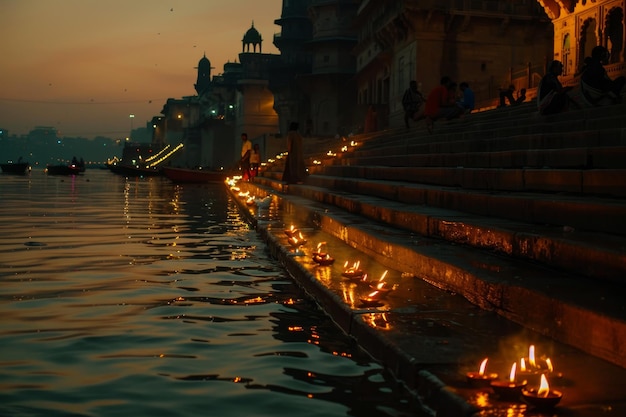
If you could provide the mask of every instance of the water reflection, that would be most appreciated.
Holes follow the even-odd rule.
[[[29,178],[1,178],[3,200],[0,206],[0,249],[4,255],[0,263],[0,315],[3,319],[0,329],[0,415],[102,416],[117,415],[184,416],[195,415],[316,416],[396,416],[414,412],[417,406],[395,382],[307,299],[279,265],[269,257],[254,230],[249,227],[221,185],[177,186],[157,177],[127,179],[102,171],[69,180],[33,172]]]

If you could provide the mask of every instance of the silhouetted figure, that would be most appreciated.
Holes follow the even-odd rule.
[[[248,139],[247,133],[242,133],[241,135],[242,143],[240,164],[240,168],[242,173],[243,180],[249,180],[251,176],[250,167],[250,156],[252,148],[252,143]]]
[[[582,74],[580,83],[582,95],[586,102],[592,105],[604,105],[617,103],[621,102],[624,86],[626,82],[626,78],[621,76],[613,80],[609,77],[604,67],[609,61],[610,53],[604,46],[597,46],[592,49],[591,57],[585,58],[585,68]]]
[[[548,72],[544,76],[540,82],[538,89],[537,103],[540,114],[545,115],[553,114],[561,112],[567,109],[569,101],[568,92],[572,87],[563,87],[558,78],[563,72],[563,64],[557,60],[553,60],[548,68]]]
[[[462,109],[463,113],[468,114],[474,110],[475,106],[475,95],[473,91],[469,86],[468,82],[461,82],[459,88],[462,94],[461,99],[456,104]]]
[[[522,88],[518,93],[514,103],[511,105],[518,105],[524,102],[525,102],[526,98],[526,91],[528,91],[524,88]]]
[[[500,107],[505,107],[506,105],[506,100],[508,100],[510,105],[512,105],[517,101],[514,97],[513,93],[515,90],[515,86],[511,84],[506,90],[500,90],[499,96],[500,100],[499,108]]]
[[[303,139],[298,130],[299,126],[297,122],[291,122],[287,136],[287,150],[288,154],[286,160],[285,167],[282,179],[285,182],[289,184],[302,183],[306,177],[307,173],[303,153]]]
[[[410,83],[409,88],[405,92],[402,99],[402,103],[404,111],[404,119],[406,128],[409,128],[409,119],[414,120],[419,120],[421,116],[420,110],[425,100],[418,88],[417,82],[413,80]]]
[[[440,85],[432,89],[426,100],[424,112],[424,116],[426,119],[426,125],[429,133],[432,133],[434,122],[439,119],[451,119],[459,116],[462,110],[456,105],[456,98],[454,92],[456,85],[448,76],[443,76],[440,81]]]
[[[251,151],[250,156],[250,178],[252,179],[258,175],[261,159],[260,151],[260,147],[258,143],[255,143]]]

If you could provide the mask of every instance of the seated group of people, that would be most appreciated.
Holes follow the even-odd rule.
[[[580,81],[581,99],[587,104],[592,106],[612,104],[621,102],[624,87],[626,83],[626,78],[621,76],[613,80],[609,77],[604,67],[609,61],[610,53],[604,46],[596,46],[592,50],[591,56],[585,59],[585,64]],[[566,110],[573,101],[568,94],[573,87],[563,87],[558,78],[563,72],[563,63],[557,60],[553,60],[548,68],[547,74],[542,78],[538,90],[537,101],[540,114],[546,115],[558,113]]]
[[[440,119],[450,120],[473,111],[475,104],[474,93],[466,81],[459,84],[460,94],[457,93],[457,85],[449,76],[445,76],[440,79],[440,84],[431,90],[425,99],[419,91],[417,81],[411,81],[410,86],[404,94],[402,102],[405,114],[404,119],[407,129],[410,120],[417,121],[425,119],[428,131],[432,133],[434,121]],[[589,105],[601,105],[621,102],[626,78],[621,76],[613,80],[609,77],[604,67],[607,63],[610,55],[608,50],[602,46],[596,46],[592,51],[591,57],[586,59],[580,82],[581,94],[584,101]],[[567,109],[570,104],[575,102],[567,94],[573,87],[564,87],[558,78],[563,72],[563,64],[557,60],[553,60],[549,66],[546,74],[540,82],[537,93],[537,100],[539,113],[545,115],[558,113]],[[526,101],[526,89],[522,88],[515,98],[514,94],[515,88],[512,84],[508,89],[500,91],[500,107],[504,107],[507,99],[511,106],[518,105]]]
[[[418,90],[416,81],[411,81],[409,89],[406,90],[402,102],[405,113],[404,121],[407,128],[409,128],[409,120],[417,121],[425,118],[428,130],[432,133],[433,126],[433,122],[438,119],[452,119],[468,113],[474,110],[475,104],[475,96],[473,91],[467,82],[462,82],[458,87],[461,93],[457,95],[457,85],[449,76],[445,76],[440,79],[440,84],[431,91],[425,99]]]

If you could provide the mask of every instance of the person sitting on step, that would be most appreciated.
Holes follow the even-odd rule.
[[[538,89],[537,102],[539,113],[543,115],[555,114],[563,111],[567,109],[570,99],[568,96],[568,92],[572,87],[563,87],[558,78],[563,72],[563,65],[561,61],[555,60],[548,66],[548,71],[541,80]]]
[[[590,105],[595,106],[614,104],[621,102],[624,91],[624,86],[626,82],[626,78],[621,76],[613,80],[609,77],[604,67],[609,61],[610,54],[606,47],[601,46],[597,46],[592,49],[591,56],[585,60],[586,65],[581,77],[580,86],[583,99]]]

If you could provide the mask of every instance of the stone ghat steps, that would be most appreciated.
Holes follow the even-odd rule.
[[[596,281],[600,285],[604,282],[626,283],[626,205],[617,205],[612,212],[608,209],[609,204],[601,199],[570,201],[579,205],[574,212],[563,200],[555,201],[550,197],[530,195],[525,205],[518,195],[497,197],[487,193],[475,194],[471,203],[466,196],[458,196],[458,210],[439,207],[431,202],[427,204],[409,202],[399,195],[410,196],[411,188],[438,196],[442,199],[450,199],[441,187],[423,187],[353,179],[353,187],[341,188],[331,184],[347,184],[349,179],[311,176],[305,185],[288,185],[288,193],[315,203],[325,204],[363,217],[367,221],[373,221],[411,233],[442,240],[454,245],[464,245],[539,264],[572,274],[583,275]],[[283,183],[267,178],[258,178],[257,183],[276,191],[285,190]],[[518,219],[500,217],[507,209],[512,218],[516,213]],[[379,195],[385,193],[396,193],[396,198],[386,198]],[[490,216],[489,210],[494,210],[499,216]],[[364,187],[372,187],[372,192],[364,191]],[[614,234],[618,228],[624,235]],[[348,192],[345,188],[353,188],[355,192]],[[597,229],[590,232],[584,228]]]
[[[626,179],[626,123],[624,116],[625,106],[577,110],[548,118],[538,116],[531,102],[526,105],[473,114],[463,119],[440,123],[437,133],[429,136],[423,128],[414,130],[399,129],[352,137],[358,146],[347,146],[334,157],[311,153],[311,161],[318,157],[322,164],[311,164],[307,187],[291,186],[289,191],[314,201],[333,205],[368,218],[421,234],[491,250],[597,279],[621,281],[626,269]],[[536,130],[548,130],[557,123],[562,126],[559,132],[524,133],[496,138],[478,136],[470,140],[467,134],[477,123],[497,131],[503,126],[517,125],[536,126]],[[262,180],[269,188],[282,189],[282,160],[264,170]],[[585,126],[598,125],[603,129],[581,131],[575,122],[580,120]],[[499,220],[497,232],[486,229],[485,220]],[[389,202],[395,205],[393,211],[377,209]],[[525,235],[525,230],[532,230],[532,239]],[[460,123],[468,125],[459,130]]]
[[[305,139],[310,175],[304,184],[285,184],[281,181],[284,159],[268,165],[252,185],[262,193],[273,192],[297,201],[297,211],[318,210],[318,225],[369,256],[376,256],[393,268],[408,271],[436,286],[460,293],[482,308],[491,309],[513,321],[625,367],[626,311],[623,301],[626,278],[626,106],[581,110],[543,118],[531,104],[514,108],[498,109],[447,122],[437,122],[432,136],[421,123],[412,128],[383,131],[319,145],[312,139]],[[334,146],[335,156],[326,154],[326,146]],[[406,243],[396,247],[398,238]]]
[[[626,130],[618,128],[600,130],[517,135],[512,137],[492,139],[434,140],[426,142],[420,137],[407,137],[400,141],[390,141],[386,144],[371,140],[361,146],[351,147],[345,152],[340,152],[337,158],[326,158],[328,163],[334,165],[375,165],[398,166],[446,166],[506,168],[527,167],[552,167],[609,168],[626,166]]]
[[[623,282],[595,279],[549,267],[513,256],[505,256],[502,251],[486,246],[455,243],[461,235],[471,236],[472,232],[466,229],[469,216],[442,211],[404,213],[407,217],[401,218],[398,213],[397,223],[388,218],[375,222],[364,212],[377,211],[383,217],[391,216],[398,207],[395,202],[339,193],[309,185],[291,185],[281,188],[279,182],[261,177],[257,182],[241,184],[241,188],[261,197],[270,193],[277,194],[282,210],[294,216],[298,226],[319,228],[391,269],[414,276],[442,289],[460,294],[480,308],[494,312],[527,328],[620,366],[626,367],[626,307],[623,302],[626,292]],[[501,244],[497,239],[503,239],[512,223],[483,218],[483,243]],[[525,248],[519,247],[515,249],[540,252],[545,249],[547,233],[530,229],[525,224],[518,224],[518,235],[527,237]],[[340,205],[323,203],[311,198],[310,193],[333,194],[335,199],[346,202],[355,197],[359,198],[351,209],[344,210]],[[432,234],[410,233],[405,225],[399,224],[424,221],[423,227],[432,227]],[[591,235],[580,236],[579,256],[587,253],[589,248],[596,248],[595,242],[587,239]],[[578,234],[552,230],[553,237]],[[612,249],[606,241],[604,246],[598,244],[598,252]],[[567,253],[572,250],[564,247],[561,251]],[[579,264],[584,267],[585,261],[580,259]]]
[[[361,166],[337,166],[315,167],[309,171],[317,178],[323,177],[344,178],[344,182],[333,180],[338,189],[354,190],[354,183],[347,180],[354,177],[360,181],[370,180],[400,182],[427,185],[436,185],[463,190],[480,190],[493,192],[554,193],[568,193],[576,195],[588,195],[594,197],[626,197],[626,168],[602,169],[557,169],[535,168],[520,169],[449,167],[396,167],[359,165]],[[419,198],[412,201],[425,203],[427,199]]]

